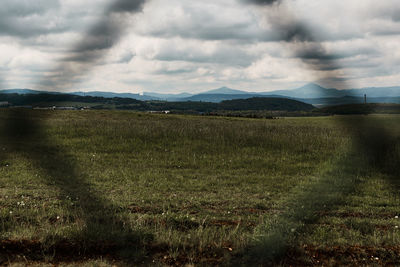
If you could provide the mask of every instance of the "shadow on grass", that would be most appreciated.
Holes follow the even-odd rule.
[[[68,152],[46,135],[42,123],[47,119],[44,117],[39,119],[32,116],[32,111],[26,110],[9,108],[3,126],[1,138],[7,141],[12,149],[28,156],[31,161],[35,163],[37,168],[43,170],[47,179],[46,183],[57,186],[64,195],[80,200],[79,203],[86,226],[84,230],[77,234],[74,238],[77,244],[81,246],[83,250],[88,251],[93,244],[103,243],[99,246],[95,245],[95,248],[105,247],[128,250],[125,255],[142,254],[137,252],[143,247],[141,241],[152,237],[129,229],[123,218],[118,218],[116,213],[118,209],[114,207],[103,198],[96,194],[79,172],[79,165]],[[53,70],[49,71],[52,75],[45,76],[38,82],[40,86],[46,85],[59,90],[70,87],[75,83],[79,83],[81,77],[89,72],[96,64],[120,38],[123,34],[125,25],[123,20],[115,19],[130,14],[134,14],[141,11],[146,0],[112,0],[104,11],[103,17],[88,30],[85,37],[73,45],[72,49],[66,51],[65,57],[58,62]],[[0,157],[0,162],[7,160],[7,156],[4,152]]]
[[[399,181],[399,137],[389,130],[382,120],[373,119],[369,116],[359,117],[338,117],[338,124],[353,138],[354,146],[349,155],[335,163],[333,168],[324,173],[318,178],[307,184],[299,186],[290,198],[284,204],[283,213],[271,219],[257,229],[252,246],[248,250],[246,263],[268,264],[282,262],[287,255],[287,248],[294,243],[298,232],[303,231],[305,226],[318,220],[318,213],[325,210],[331,210],[337,205],[343,204],[343,199],[354,191],[359,183],[357,176],[359,172],[372,167],[375,171],[385,174],[388,180],[398,187]],[[309,30],[307,26],[300,21],[296,17],[280,0],[263,1],[245,0],[248,4],[270,9],[272,16],[267,13],[267,20],[278,31],[281,41],[292,44],[296,55],[307,67],[318,75],[315,79],[320,82],[335,82],[338,88],[351,88],[344,77],[337,77],[333,71],[341,69],[336,56],[328,52],[315,34]],[[324,92],[320,92],[322,97]]]
[[[333,210],[338,206],[346,204],[346,197],[353,194],[362,181],[358,178],[372,172],[381,173],[394,187],[399,188],[400,184],[399,176],[400,148],[399,138],[390,132],[377,118],[363,117],[341,117],[338,122],[350,133],[353,139],[353,147],[344,157],[339,159],[318,177],[314,177],[309,181],[296,187],[289,198],[285,200],[281,206],[282,213],[266,219],[266,223],[256,228],[251,245],[246,249],[244,258],[239,261],[243,264],[265,265],[278,264],[299,264],[296,252],[297,238],[300,234],[306,234],[307,226],[317,222],[321,213]]]
[[[43,123],[47,118],[47,113],[38,113],[31,110],[15,109],[9,109],[3,122],[2,137],[13,151],[25,155],[35,166],[39,170],[43,171],[44,183],[54,186],[60,190],[62,197],[68,196],[78,200],[77,208],[84,223],[83,229],[66,237],[56,236],[49,236],[49,245],[32,243],[32,248],[27,248],[29,242],[20,243],[20,247],[14,243],[7,242],[3,243],[3,251],[10,257],[23,251],[32,251],[24,256],[33,260],[44,260],[43,256],[51,255],[57,258],[69,259],[77,257],[81,259],[87,256],[94,256],[109,255],[114,258],[124,260],[130,263],[143,260],[146,253],[145,246],[152,238],[151,234],[146,234],[130,229],[128,221],[119,214],[119,209],[97,194],[79,171],[79,163],[71,156],[69,152],[46,135]],[[2,153],[0,162],[7,161],[7,154]],[[40,246],[41,251],[37,251]]]

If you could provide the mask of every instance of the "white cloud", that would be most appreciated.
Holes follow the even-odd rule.
[[[66,78],[72,80],[59,88],[66,90],[98,90],[139,92],[143,91],[194,92],[225,85],[235,88],[254,91],[292,87],[331,76],[331,85],[335,85],[334,78],[350,78],[346,85],[358,87],[365,86],[398,85],[400,56],[398,46],[400,39],[400,12],[397,0],[374,1],[370,0],[351,0],[347,1],[327,0],[286,0],[281,8],[256,7],[237,0],[206,0],[202,1],[182,0],[151,0],[145,6],[143,12],[117,18],[125,22],[120,41],[113,40],[104,47],[88,54],[74,53],[75,59],[87,57],[86,61],[78,62],[60,67],[60,59],[71,56],[70,50],[88,40],[87,33],[91,32],[93,38],[104,38],[90,30],[100,21],[104,22],[104,13],[111,2],[107,0],[40,0],[36,1],[20,0],[3,0],[0,15],[0,54],[1,74],[3,78],[2,87],[33,87],[39,82],[41,89],[55,90],[43,77],[54,77],[62,69],[72,71]],[[285,42],[284,31],[289,30],[307,30],[307,34],[322,43]],[[302,23],[300,28],[291,27],[293,22]]]

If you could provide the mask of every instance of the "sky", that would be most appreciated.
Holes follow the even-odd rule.
[[[310,82],[316,82],[326,87],[353,88],[380,86],[398,86],[400,79],[400,8],[398,0],[349,0],[345,1],[329,0],[168,0],[3,0],[0,12],[0,89],[25,88],[52,91],[90,91],[179,93],[184,92],[195,93],[226,86],[231,88],[255,92],[295,88]]]

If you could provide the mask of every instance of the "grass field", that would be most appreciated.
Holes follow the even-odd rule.
[[[25,111],[12,113],[5,109],[0,111],[1,127],[0,154],[0,264],[52,264],[89,266],[128,265],[225,265],[280,264],[285,265],[400,264],[400,183],[397,179],[400,127],[398,115],[378,115],[342,117],[284,118],[276,120],[147,114],[124,111]],[[373,128],[382,124],[394,139],[392,156],[384,158],[385,168],[375,165],[355,146],[354,133],[360,118]],[[27,124],[22,116],[29,116],[29,122],[41,128],[34,133],[23,133],[10,124]]]

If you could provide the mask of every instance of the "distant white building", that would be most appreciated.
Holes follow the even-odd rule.
[[[170,114],[170,111],[168,110],[164,110],[166,111],[148,111],[148,113],[157,114]]]
[[[75,107],[67,107],[61,106],[59,107],[55,107],[56,110],[77,110],[77,108]]]

